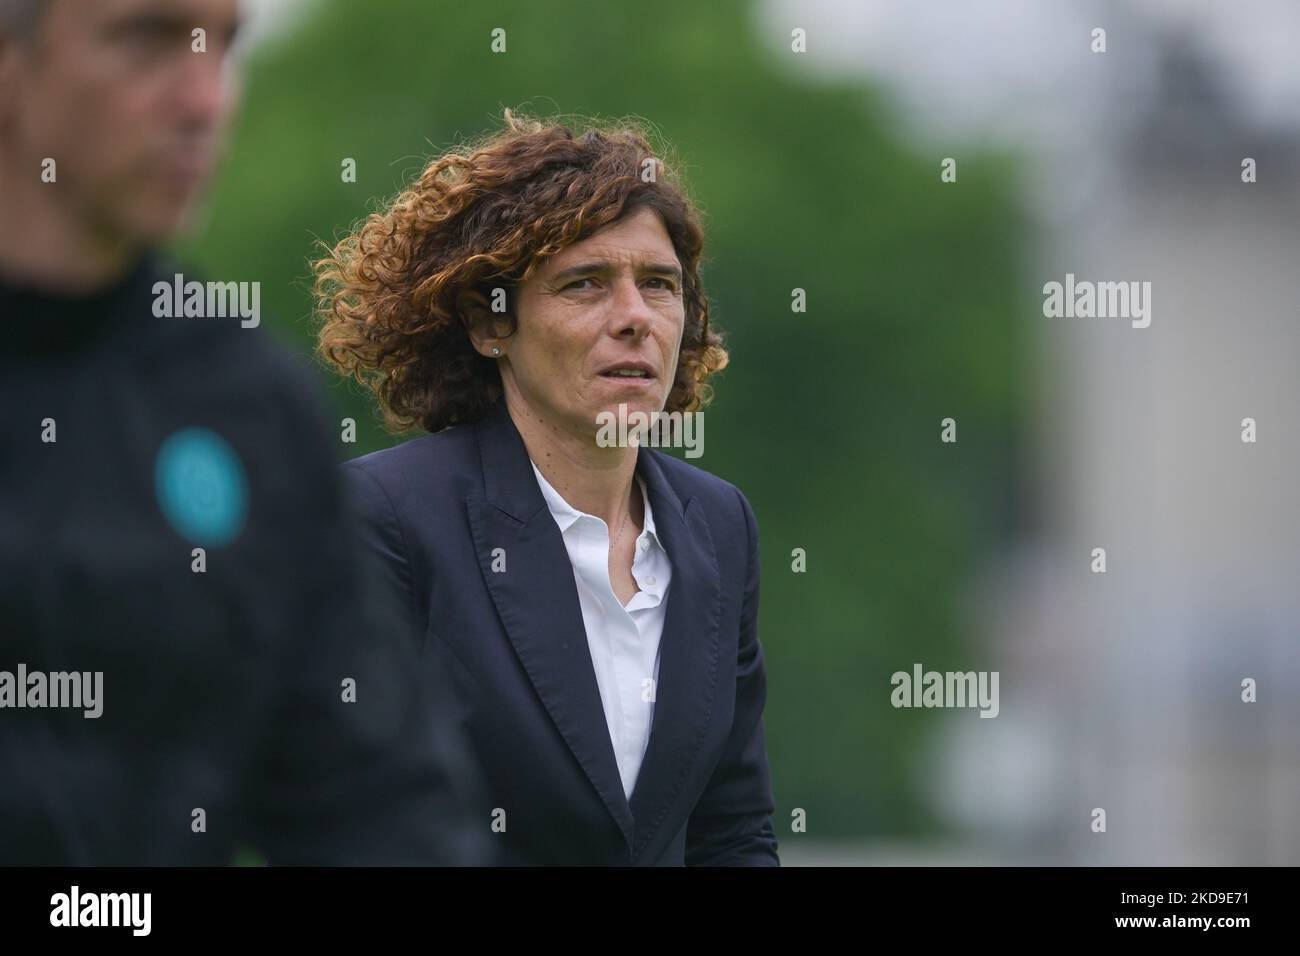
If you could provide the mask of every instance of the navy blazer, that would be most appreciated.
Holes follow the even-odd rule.
[[[591,660],[573,572],[563,538],[542,496],[522,439],[502,401],[482,422],[452,427],[345,463],[342,467],[363,521],[366,541],[380,563],[395,600],[402,602],[426,664],[452,676],[452,692],[482,769],[482,818],[507,864],[652,865],[780,865],[771,818],[774,807],[764,736],[765,672],[758,634],[759,566],[757,526],[750,504],[736,486],[671,456],[643,446],[635,470],[646,482],[658,534],[672,562],[651,737],[630,802],[624,794]],[[494,553],[504,557],[505,570],[494,570]]]

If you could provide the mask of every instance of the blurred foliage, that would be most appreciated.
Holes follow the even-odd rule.
[[[256,849],[249,845],[241,844],[236,850],[229,865],[237,867],[265,867],[267,863],[266,858]]]
[[[775,823],[787,842],[792,808],[807,810],[810,838],[893,836],[933,831],[919,772],[925,741],[946,715],[941,711],[893,710],[888,676],[919,661],[933,669],[975,668],[960,604],[961,587],[1013,518],[1024,361],[1017,321],[1016,266],[1019,236],[1009,161],[962,147],[956,184],[940,183],[940,153],[924,155],[907,145],[878,95],[858,85],[801,79],[784,25],[764,35],[748,3],[665,0],[653,6],[602,4],[323,0],[295,29],[260,49],[248,67],[246,103],[206,230],[184,253],[222,280],[262,280],[264,322],[305,356],[312,342],[308,264],[316,239],[330,240],[401,187],[437,151],[498,126],[502,109],[648,118],[675,147],[708,227],[705,281],[733,357],[708,414],[703,467],[737,484],[753,503],[762,531],[763,575],[761,629],[770,680],[766,722],[778,807]],[[357,419],[359,439],[341,458],[391,445],[365,395],[320,370],[340,411]],[[957,418],[958,444],[940,444],[940,420]],[[507,29],[508,53],[490,53],[490,32]],[[808,312],[791,313],[791,289],[807,289]],[[791,573],[791,550],[808,552],[807,574]],[[343,157],[357,160],[357,183],[340,181]]]

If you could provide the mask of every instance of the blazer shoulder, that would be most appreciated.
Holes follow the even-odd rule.
[[[470,429],[464,426],[453,426],[437,433],[414,438],[388,448],[369,453],[343,462],[339,467],[345,471],[358,471],[369,475],[391,492],[399,492],[409,485],[416,483],[428,494],[431,482],[437,483],[440,479],[451,478],[459,472],[467,472],[475,463],[476,452]]]
[[[446,501],[465,496],[480,478],[477,447],[470,427],[458,425],[346,461],[339,465],[344,483],[353,499],[363,510],[395,511],[399,514],[421,513],[430,501]]]

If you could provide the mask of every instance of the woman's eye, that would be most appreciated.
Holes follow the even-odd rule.
[[[674,287],[670,281],[664,278],[658,277],[652,277],[645,281],[653,283],[659,283],[658,288],[663,290],[672,291]],[[564,287],[566,290],[582,288],[582,283],[593,283],[596,281],[591,278],[584,278],[573,281]]]

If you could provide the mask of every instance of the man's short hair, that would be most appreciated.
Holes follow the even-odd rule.
[[[47,5],[47,0],[0,0],[0,31],[13,38],[27,38],[34,33]]]

